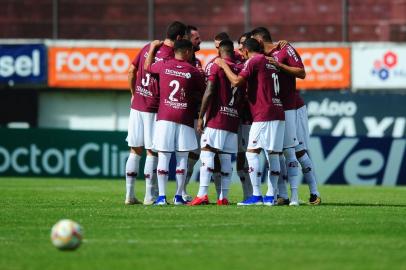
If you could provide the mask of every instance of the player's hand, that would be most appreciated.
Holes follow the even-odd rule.
[[[266,57],[269,62],[270,63],[276,67],[279,68],[279,63],[272,57]]]
[[[288,43],[288,41],[284,40],[280,40],[282,41],[278,41],[277,45],[279,49],[281,49],[285,47]]]
[[[197,127],[196,126],[197,131],[199,134],[203,134],[204,132],[204,122],[202,118],[198,118]]]
[[[221,68],[223,68],[226,63],[224,60],[225,59],[217,58],[216,58],[214,62],[216,64]]]
[[[160,47],[163,43],[164,42],[159,40],[155,40],[153,41],[152,41],[150,46],[154,48],[154,49]]]

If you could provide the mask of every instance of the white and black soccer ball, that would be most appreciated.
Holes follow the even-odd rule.
[[[52,227],[51,234],[51,240],[53,245],[57,248],[61,250],[73,250],[79,247],[81,243],[83,235],[83,231],[81,226],[76,222],[68,219],[64,219],[59,221]]]

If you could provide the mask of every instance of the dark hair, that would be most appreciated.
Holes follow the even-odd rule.
[[[219,44],[219,50],[224,52],[228,55],[233,55],[234,50],[234,46],[232,41],[228,39],[224,40],[222,40]]]
[[[228,40],[230,39],[229,35],[225,32],[220,32],[222,33],[218,33],[214,38],[214,40],[220,41],[228,39]]]
[[[184,39],[180,39],[182,40],[176,40],[174,43],[174,51],[177,52],[184,52],[188,50],[193,50],[193,46],[191,42],[191,41]]]
[[[178,21],[174,21],[167,27],[166,38],[171,39],[169,40],[175,41],[178,36],[182,36],[183,37],[186,33],[186,29],[187,29],[186,25]]]
[[[262,49],[260,44],[256,39],[252,38],[247,38],[243,43],[243,48],[247,49],[250,52],[261,52]]]
[[[198,31],[197,27],[191,25],[187,25],[186,30],[186,34],[190,37],[192,31]]]
[[[260,36],[264,42],[272,42],[272,38],[270,33],[268,29],[264,27],[257,27],[251,31],[251,35],[252,37],[256,36]]]
[[[251,37],[252,33],[251,32],[247,32],[243,34],[238,38],[238,44],[241,44],[241,40],[244,36],[246,39]]]

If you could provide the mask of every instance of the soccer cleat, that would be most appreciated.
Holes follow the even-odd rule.
[[[220,200],[219,198],[217,201],[217,205],[229,205],[229,202],[227,198],[223,198],[223,199]]]
[[[188,194],[183,194],[185,195],[182,195],[183,200],[187,202],[191,202],[193,199],[193,197]]]
[[[299,204],[300,206],[299,201],[294,201],[292,200],[289,204],[289,206],[299,206]]]
[[[155,198],[154,197],[148,198],[145,197],[143,203],[143,205],[150,206],[148,205],[153,205],[155,201]]]
[[[309,203],[311,205],[320,205],[321,203],[321,197],[320,197],[316,194],[310,194]]]
[[[209,200],[207,195],[202,196],[204,197],[195,197],[192,201],[187,204],[190,206],[201,205],[205,205],[209,204]]]
[[[276,201],[276,205],[280,206],[283,205],[289,205],[290,201],[288,198],[279,197],[279,195]]]
[[[175,195],[173,199],[174,206],[175,205],[184,205],[188,203],[182,198],[182,195]]]
[[[239,206],[243,206],[258,205],[263,205],[263,197],[261,196],[256,196],[254,195],[243,201],[238,203],[237,205]]]
[[[142,204],[137,198],[127,198],[125,201],[125,205],[129,205]]]
[[[154,205],[168,205],[168,203],[166,199],[166,196],[158,196],[158,197],[154,203]]]
[[[264,205],[271,206],[275,205],[274,204],[274,196],[264,196],[263,201]]]

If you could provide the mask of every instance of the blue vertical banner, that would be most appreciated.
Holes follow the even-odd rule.
[[[22,84],[34,84],[45,85],[47,81],[47,51],[45,45],[35,44],[26,44],[22,45],[0,45],[0,85],[7,85],[12,86]]]

